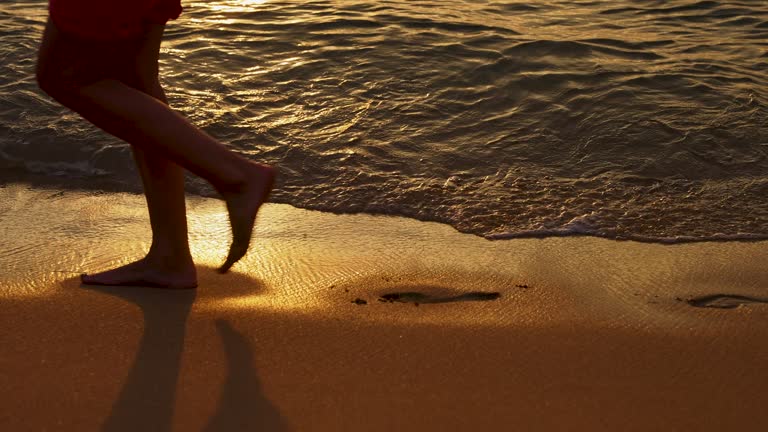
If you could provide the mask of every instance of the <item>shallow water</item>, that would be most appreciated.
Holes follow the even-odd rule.
[[[168,25],[162,53],[162,80],[173,106],[232,148],[257,160],[279,164],[282,178],[272,199],[297,206],[336,212],[384,213],[444,222],[464,231],[491,238],[575,234],[658,241],[768,238],[768,79],[768,3],[761,1],[469,1],[209,1],[185,1],[183,17]],[[46,15],[45,2],[36,0],[0,6],[0,167],[49,175],[66,183],[83,178],[96,185],[117,180],[130,190],[138,185],[127,145],[95,129],[42,94],[33,83],[34,56]],[[199,193],[211,193],[203,183],[195,179],[189,188]]]

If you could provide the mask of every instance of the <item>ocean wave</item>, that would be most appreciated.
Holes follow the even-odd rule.
[[[764,74],[767,4],[676,0],[665,3],[599,2],[565,5],[559,2],[445,2],[437,6],[415,2],[266,2],[245,6],[242,2],[215,0],[185,4],[183,17],[168,25],[161,55],[161,79],[173,107],[244,156],[280,166],[281,175],[273,200],[301,207],[340,213],[361,212],[404,216],[450,224],[459,230],[491,239],[561,235],[586,235],[659,242],[763,239],[768,231],[768,79]],[[117,183],[132,191],[139,185],[128,145],[87,124],[40,92],[34,82],[34,56],[46,14],[43,0],[0,6],[0,91],[0,167],[22,173],[45,174],[66,185],[68,179],[90,179],[90,187]],[[202,180],[190,180],[189,191],[206,195],[214,193]]]

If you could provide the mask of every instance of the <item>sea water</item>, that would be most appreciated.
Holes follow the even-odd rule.
[[[661,242],[768,238],[768,2],[760,0],[725,1],[647,0],[562,1],[396,0],[356,1],[185,0],[181,18],[168,24],[161,52],[161,79],[173,107],[234,150],[254,160],[279,165],[280,178],[272,201],[339,213],[363,212],[404,216],[450,224],[456,229],[493,239],[533,236],[581,234]],[[34,82],[34,60],[47,13],[44,0],[0,2],[0,170],[45,175],[65,187],[77,178],[95,186],[116,182],[129,191],[140,185],[126,144],[93,127],[43,94]],[[191,179],[190,191],[208,195],[212,190],[200,180]]]

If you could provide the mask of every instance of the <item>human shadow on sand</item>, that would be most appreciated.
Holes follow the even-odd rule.
[[[135,304],[142,310],[144,329],[135,359],[119,395],[101,430],[106,432],[129,431],[170,431],[172,427],[177,387],[188,316],[197,297],[234,297],[246,294],[251,295],[265,291],[259,281],[236,274],[218,275],[212,268],[198,268],[200,287],[196,290],[168,290],[139,287],[81,286],[82,288],[114,296]],[[227,360],[227,376],[215,414],[209,420],[204,431],[282,431],[287,430],[278,410],[262,393],[257,374],[253,367],[253,350],[246,337],[236,331],[227,321],[217,320],[216,325],[223,342]],[[226,277],[230,279],[226,285],[219,282],[206,285],[206,279]],[[207,291],[206,286],[216,286],[216,293]]]
[[[240,333],[233,329],[227,321],[217,319],[216,324],[224,345],[228,361],[228,367],[229,371],[216,413],[210,420],[204,431],[208,432],[227,431],[284,431],[288,429],[278,411],[268,399],[262,393],[256,372],[253,368],[253,351],[247,339]]]

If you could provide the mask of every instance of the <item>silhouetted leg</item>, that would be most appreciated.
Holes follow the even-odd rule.
[[[152,228],[152,244],[146,257],[135,263],[104,272],[83,277],[83,282],[88,284],[131,285],[141,284],[143,280],[151,280],[158,284],[172,282],[172,287],[196,287],[196,273],[188,243],[183,169],[159,153],[137,146],[132,146],[133,155],[141,176]],[[155,25],[148,29],[139,47],[131,86],[167,105],[167,99],[158,79],[158,58],[163,29],[163,25]]]

